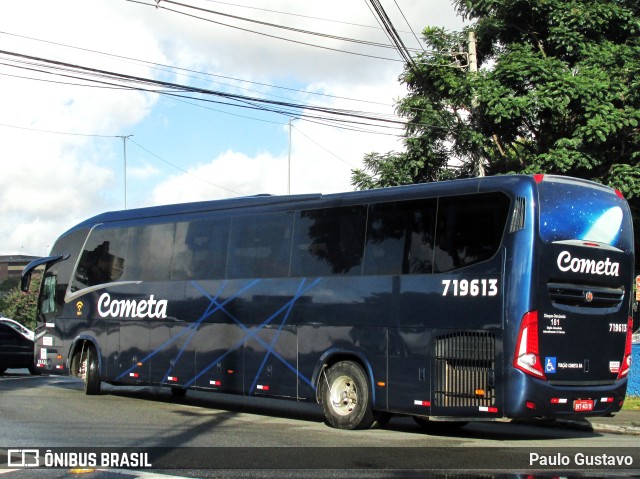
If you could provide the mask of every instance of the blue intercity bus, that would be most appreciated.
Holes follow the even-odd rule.
[[[608,415],[619,410],[624,400],[631,357],[632,320],[629,316],[635,251],[629,206],[618,191],[589,181],[546,175],[477,178],[327,195],[257,196],[104,213],[76,225],[58,239],[48,257],[34,261],[23,271],[23,288],[27,288],[33,269],[44,266],[39,302],[34,363],[42,374],[69,374],[83,379],[85,394],[98,394],[102,384],[167,386],[179,397],[189,389],[320,402],[329,425],[346,429],[367,428],[394,415],[413,416],[420,424],[463,424],[469,420],[530,417],[565,418]]]

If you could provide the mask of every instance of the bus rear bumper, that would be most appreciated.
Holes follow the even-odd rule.
[[[627,380],[623,379],[612,384],[600,386],[562,386],[552,385],[545,381],[523,378],[517,390],[511,391],[510,400],[505,401],[509,406],[505,407],[505,416],[511,418],[539,418],[573,419],[598,416],[607,416],[620,410],[625,397],[627,386]]]

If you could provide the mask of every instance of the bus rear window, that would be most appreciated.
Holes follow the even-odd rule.
[[[631,226],[626,201],[618,196],[610,189],[567,179],[556,179],[550,180],[546,179],[538,185],[539,191],[540,213],[540,235],[542,240],[546,242],[553,242],[573,240],[588,241],[609,245],[625,252],[631,251],[632,247],[630,240],[633,236],[629,234],[620,234],[624,231],[630,231]]]

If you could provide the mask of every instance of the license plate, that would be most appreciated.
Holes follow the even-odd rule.
[[[588,400],[575,400],[573,403],[573,407],[574,411],[579,412],[589,411],[593,411],[594,407],[594,401],[590,399],[586,399]]]

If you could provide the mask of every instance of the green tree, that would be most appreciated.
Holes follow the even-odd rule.
[[[448,32],[441,28],[427,27],[423,33],[427,51],[436,52],[418,55],[414,65],[407,65],[401,79],[410,93],[398,103],[398,112],[407,119],[405,151],[366,155],[363,169],[352,172],[352,183],[360,189],[471,176],[479,174],[530,173],[555,173],[590,179],[618,188],[629,199],[640,199],[640,17],[640,3],[635,0],[454,0],[459,14],[474,22],[462,32]],[[476,32],[479,71],[473,74],[466,66],[465,46],[469,30]]]
[[[19,278],[9,278],[0,283],[0,296],[7,292],[16,287],[20,282]]]
[[[15,287],[7,294],[0,299],[0,315],[13,319],[24,325],[31,330],[35,329],[37,312],[37,302],[41,280],[41,275],[35,273],[32,278],[31,285],[28,293],[21,292],[19,285]]]

